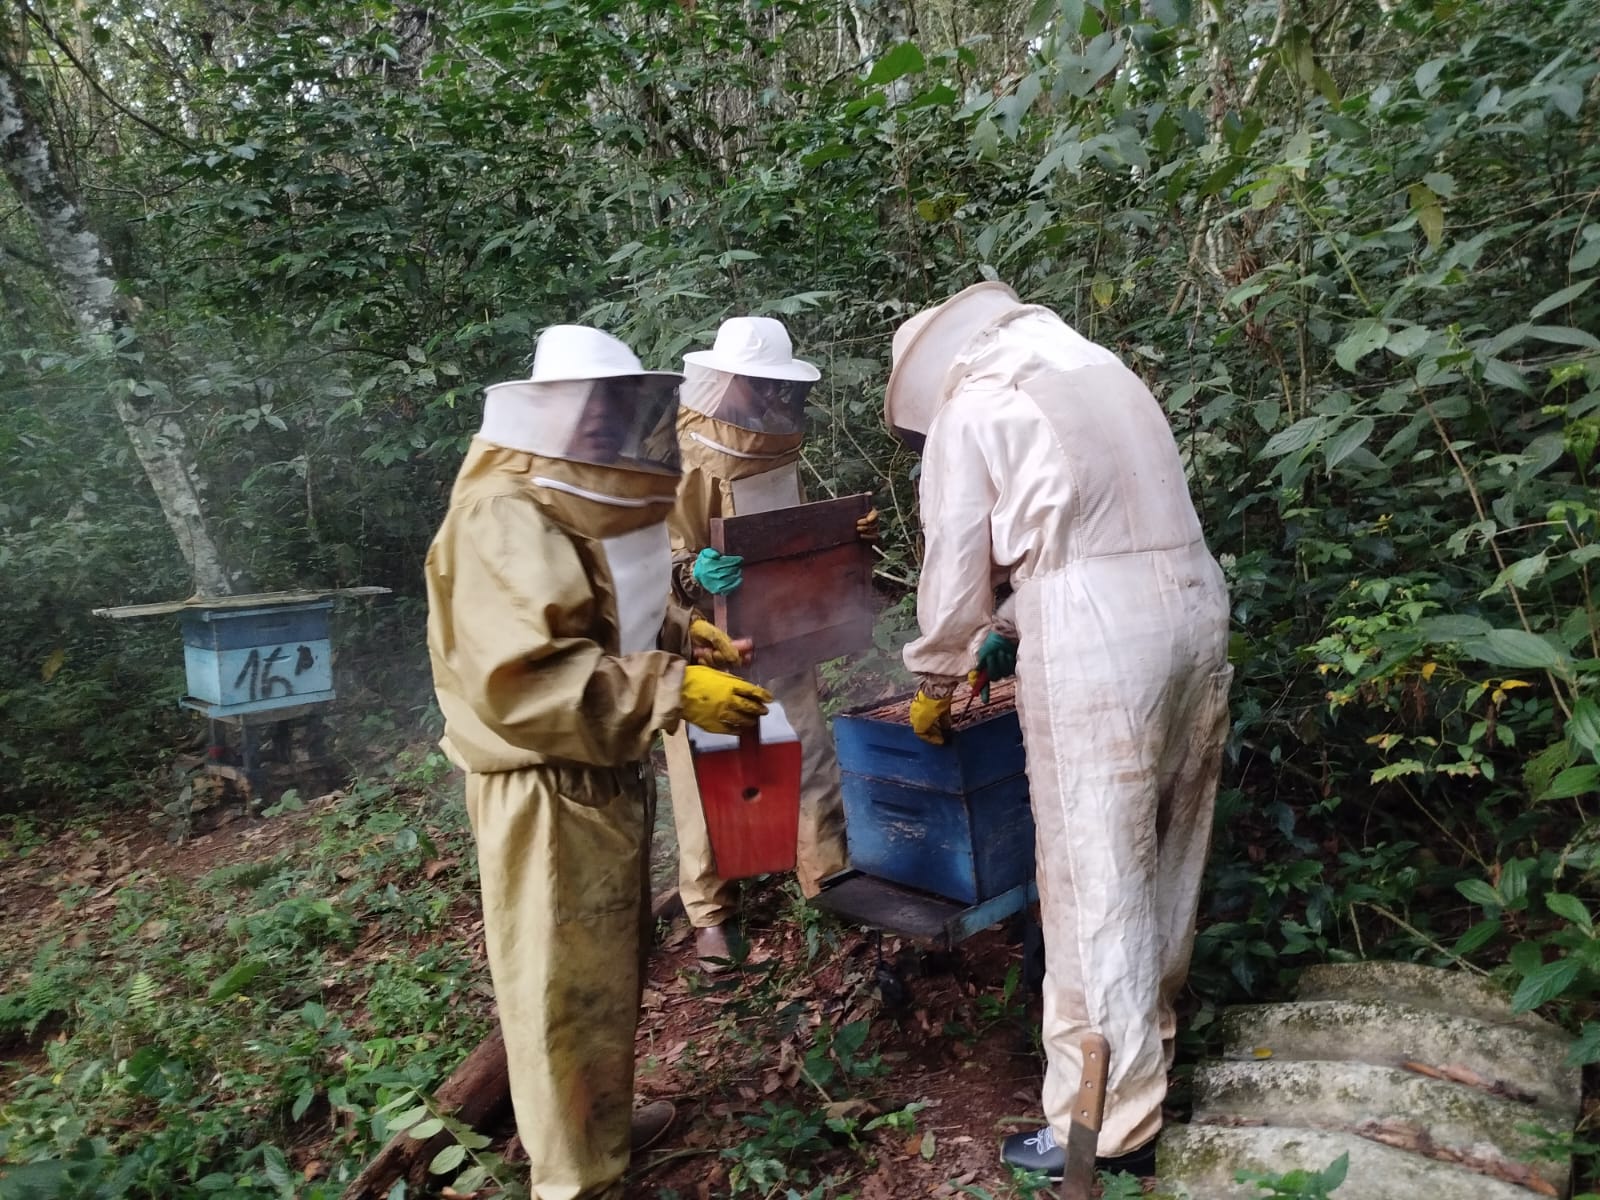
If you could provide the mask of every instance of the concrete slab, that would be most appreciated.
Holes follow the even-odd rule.
[[[1513,1014],[1508,994],[1483,976],[1396,961],[1314,965],[1302,973],[1296,993],[1299,1000],[1389,1001],[1437,1012],[1449,1013],[1564,1036],[1557,1026],[1531,1013]]]
[[[1523,1161],[1539,1141],[1518,1127],[1540,1123],[1541,1110],[1532,1105],[1498,1097],[1481,1090],[1389,1067],[1357,1062],[1262,1061],[1221,1062],[1201,1067],[1195,1075],[1195,1124],[1248,1120],[1283,1127],[1353,1132],[1396,1146],[1494,1165],[1497,1177],[1542,1180],[1556,1194],[1564,1193],[1570,1176],[1570,1163]],[[1570,1128],[1569,1120],[1550,1122],[1551,1127]]]
[[[1250,1061],[1267,1058],[1295,1061],[1364,1062],[1397,1068],[1410,1061],[1432,1070],[1447,1070],[1460,1080],[1480,1080],[1486,1088],[1512,1099],[1530,1097],[1556,1119],[1569,1121],[1576,1115],[1581,1089],[1580,1072],[1561,1066],[1569,1045],[1565,1036],[1393,1003],[1329,1000],[1241,1007],[1223,1012],[1224,1059]]]
[[[1238,1128],[1190,1125],[1169,1127],[1158,1144],[1158,1194],[1197,1200],[1259,1200],[1262,1193],[1253,1185],[1236,1183],[1233,1176],[1241,1169],[1279,1174],[1298,1169],[1321,1171],[1347,1152],[1351,1160],[1346,1182],[1333,1193],[1340,1200],[1529,1200],[1535,1194],[1516,1185],[1347,1134],[1310,1130],[1263,1127]]]

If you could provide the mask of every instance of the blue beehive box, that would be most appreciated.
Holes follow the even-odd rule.
[[[245,715],[327,701],[334,698],[330,628],[331,599],[247,608],[196,609],[184,613],[182,623],[188,692],[181,703],[213,718]]]
[[[851,865],[856,871],[969,904],[979,903],[1032,881],[1034,874],[1034,826],[1029,800],[1020,724],[1014,708],[999,710],[960,729],[944,746],[932,746],[918,739],[900,713],[885,717],[894,704],[838,716],[834,724],[842,782]]]

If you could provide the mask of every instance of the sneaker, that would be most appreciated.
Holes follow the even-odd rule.
[[[1002,1162],[1007,1165],[1031,1172],[1043,1173],[1053,1181],[1059,1181],[1063,1174],[1065,1163],[1065,1150],[1058,1145],[1051,1127],[1046,1127],[1033,1133],[1017,1133],[1005,1138],[1002,1145]]]
[[[1058,1143],[1052,1129],[1046,1127],[1033,1133],[1019,1133],[1007,1137],[1002,1144],[1002,1163],[1022,1170],[1043,1173],[1053,1182],[1061,1180],[1065,1164],[1065,1150]],[[1144,1178],[1155,1174],[1155,1143],[1154,1138],[1143,1146],[1121,1155],[1106,1157],[1096,1156],[1095,1172],[1124,1173]]]

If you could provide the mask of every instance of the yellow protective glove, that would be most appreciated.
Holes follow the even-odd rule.
[[[708,649],[711,663],[719,666],[733,667],[743,665],[744,655],[728,634],[709,621],[696,616],[689,625],[689,635],[693,646]]]
[[[950,730],[950,714],[953,701],[949,698],[934,698],[919,690],[910,706],[909,719],[914,733],[924,741],[934,745],[943,745]]]
[[[681,695],[684,718],[707,732],[721,734],[736,734],[755,725],[767,712],[767,705],[774,700],[774,696],[763,688],[711,667],[689,665],[685,669]]]
[[[857,520],[856,527],[857,535],[859,540],[871,544],[877,543],[880,539],[880,517],[877,509],[873,508],[865,515]]]

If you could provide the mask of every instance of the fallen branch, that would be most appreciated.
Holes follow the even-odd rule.
[[[438,1111],[474,1128],[488,1125],[502,1117],[511,1100],[504,1042],[497,1026],[440,1087],[434,1096]],[[403,1132],[396,1135],[343,1192],[340,1200],[374,1200],[387,1195],[395,1183],[404,1178],[415,1188],[425,1181],[427,1166],[433,1157],[455,1140],[449,1131],[443,1131],[423,1141]]]

